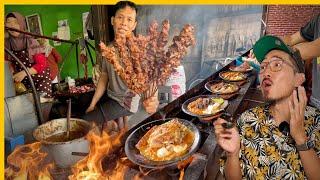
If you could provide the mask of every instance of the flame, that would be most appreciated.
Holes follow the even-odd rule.
[[[103,180],[107,179],[114,180],[120,180],[125,179],[126,173],[130,167],[127,163],[129,162],[127,157],[120,158],[121,150],[121,140],[126,130],[126,128],[116,132],[111,130],[107,128],[101,134],[97,128],[93,128],[87,135],[86,137],[89,142],[89,146],[90,150],[89,154],[83,159],[76,163],[72,168],[72,172],[73,174],[69,176],[69,180]],[[139,166],[140,173],[136,174],[132,179],[136,180],[140,180],[147,176],[153,172],[160,172],[164,168],[158,168],[150,170],[144,171],[142,167]],[[179,163],[178,163],[177,167],[180,171],[180,179],[182,180],[184,176],[184,168],[188,166],[192,161],[194,157],[191,157]],[[105,167],[106,163],[104,162],[108,160],[107,167]]]
[[[34,143],[20,146],[15,148],[15,150],[8,156],[7,160],[9,167],[5,169],[5,175],[6,179],[19,179],[42,180],[53,179],[49,171],[54,167],[53,163],[47,164],[46,165],[44,161],[47,156],[47,153],[43,152],[41,152],[41,144],[40,142],[36,142]]]
[[[184,178],[184,173],[185,167],[186,167],[193,161],[194,157],[195,156],[190,156],[190,157],[183,161],[180,161],[177,166],[180,171],[180,175],[179,180],[183,180]]]
[[[135,180],[140,180],[144,179],[144,177],[149,175],[150,174],[154,172],[161,173],[162,170],[165,170],[162,168],[157,168],[149,170],[145,170],[140,166],[139,165],[139,170],[140,172],[135,175],[132,179]],[[177,167],[178,170],[180,171],[179,180],[183,180],[184,178],[185,168],[194,160],[194,156],[190,156],[190,157],[182,161],[178,162]]]
[[[104,171],[103,165],[103,161],[109,156],[118,151],[121,144],[121,139],[126,130],[122,130],[115,134],[108,133],[106,130],[101,133],[97,132],[97,127],[88,133],[86,137],[90,144],[90,151],[88,155],[83,159],[76,163],[72,168],[72,175],[68,178],[71,180],[92,180],[109,179],[116,180],[120,179],[124,179],[125,172],[127,171],[128,167],[124,165],[121,159],[117,157],[117,161],[115,167],[110,168]]]
[[[147,176],[151,173],[157,171],[161,172],[159,171],[163,170],[163,168],[159,168],[144,170],[143,167],[139,166],[139,170],[140,172],[136,174],[133,178],[133,180],[142,180],[143,178],[143,177]]]

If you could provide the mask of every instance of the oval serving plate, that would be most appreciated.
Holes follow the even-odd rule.
[[[157,168],[176,167],[178,163],[179,162],[184,160],[188,158],[194,153],[196,152],[199,146],[200,142],[200,132],[196,126],[191,122],[190,121],[178,118],[169,118],[167,119],[162,119],[153,121],[143,125],[138,128],[131,133],[126,140],[125,145],[125,152],[129,160],[138,165],[147,168]],[[139,150],[136,147],[136,145],[139,141],[152,127],[156,125],[160,125],[169,121],[173,119],[176,119],[181,123],[190,129],[194,134],[194,141],[189,150],[186,154],[177,158],[167,161],[153,161],[148,159],[142,155],[141,155]]]

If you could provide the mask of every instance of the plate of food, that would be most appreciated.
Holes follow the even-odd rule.
[[[195,116],[201,119],[204,119],[209,118],[221,113],[228,105],[228,100],[225,100],[219,97],[212,95],[201,95],[189,99],[183,103],[182,108],[183,112],[192,116]]]
[[[232,94],[238,92],[240,88],[239,86],[235,84],[222,81],[210,81],[205,84],[205,88],[209,91],[215,94],[222,95],[228,94]]]
[[[159,168],[172,167],[176,166],[178,162],[182,161],[190,157],[198,148],[200,141],[200,132],[196,126],[191,122],[183,119],[175,118],[171,118],[162,120],[156,120],[143,125],[138,128],[131,133],[126,140],[125,145],[125,152],[129,160],[138,165],[148,168]]]
[[[249,72],[253,70],[253,67],[250,66],[248,62],[245,62],[243,63],[239,66],[232,66],[229,68],[231,71],[238,72]]]
[[[241,72],[227,71],[223,71],[225,72],[220,72],[219,75],[220,78],[226,81],[230,81],[233,82],[238,81],[242,81],[246,80],[247,76],[243,73]]]

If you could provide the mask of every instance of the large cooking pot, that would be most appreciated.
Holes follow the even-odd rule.
[[[48,151],[49,155],[51,155],[55,161],[56,165],[62,168],[66,168],[71,166],[84,157],[82,156],[73,155],[72,152],[76,152],[87,153],[89,152],[89,142],[85,139],[85,135],[90,131],[91,127],[90,123],[84,120],[73,118],[70,119],[70,131],[78,132],[83,135],[78,138],[63,142],[57,142],[49,141],[48,138],[54,135],[60,134],[67,131],[67,119],[65,118],[58,119],[52,120],[46,123],[41,125],[34,130],[33,135],[36,140],[41,142]]]

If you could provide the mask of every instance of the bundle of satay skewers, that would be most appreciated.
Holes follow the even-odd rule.
[[[164,20],[162,23],[162,27],[160,33],[158,30],[158,24],[154,20],[149,26],[147,36],[139,35],[135,36],[133,33],[125,37],[116,35],[113,45],[106,46],[102,41],[100,44],[102,55],[108,62],[112,64],[116,72],[127,86],[130,89],[135,93],[142,95],[144,99],[147,99],[155,94],[159,85],[163,85],[172,73],[180,64],[181,60],[186,54],[189,46],[195,45],[194,28],[192,25],[188,24],[184,26],[179,35],[174,37],[171,45],[167,47],[170,25],[168,20]]]

